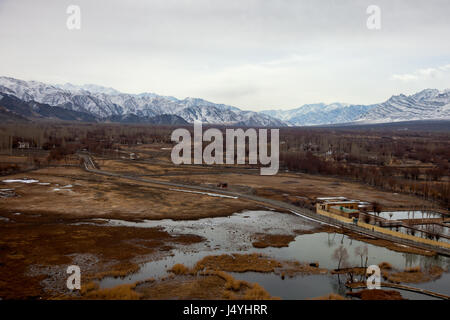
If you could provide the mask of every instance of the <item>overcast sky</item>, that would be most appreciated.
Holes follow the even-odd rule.
[[[427,88],[450,89],[450,0],[228,0],[52,0],[0,0],[0,75],[52,83],[97,84],[112,87],[128,93],[152,92],[179,98],[196,97],[253,110],[294,108],[306,103],[327,102],[342,102],[368,104],[382,102],[394,94],[408,94]],[[67,7],[73,3],[81,8],[81,30],[69,30],[66,25]],[[369,30],[365,24],[369,16],[365,11],[369,5],[378,5],[381,10],[381,30]]]

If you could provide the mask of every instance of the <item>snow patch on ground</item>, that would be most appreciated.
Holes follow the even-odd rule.
[[[69,184],[61,187],[53,188],[53,191],[67,191],[71,192],[73,191],[69,188],[71,188],[74,186],[71,184]],[[56,186],[59,186],[59,184],[56,184]]]
[[[10,179],[4,180],[1,182],[8,183],[27,183],[27,184],[31,183],[35,183],[39,182],[39,180],[29,179],[26,178],[22,179]]]

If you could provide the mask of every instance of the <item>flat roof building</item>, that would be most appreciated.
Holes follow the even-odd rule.
[[[318,199],[317,197],[316,210],[321,210],[336,214],[343,216],[347,218],[359,218],[359,210],[360,200],[350,200],[344,197],[323,197]]]

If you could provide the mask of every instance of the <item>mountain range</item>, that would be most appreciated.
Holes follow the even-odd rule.
[[[450,119],[450,90],[441,91],[434,89],[427,89],[415,94],[408,96],[402,94],[393,96],[384,103],[365,105],[338,103],[327,104],[323,103],[309,104],[290,110],[268,110],[260,112],[246,111],[233,106],[218,104],[197,98],[186,98],[182,100],[169,96],[163,96],[152,93],[131,94],[123,93],[114,89],[91,84],[80,86],[71,84],[53,85],[35,81],[25,81],[8,77],[0,77],[0,120],[7,121],[53,119],[76,121],[134,123],[171,124],[181,125],[191,123],[196,120],[211,124],[242,126],[269,127],[320,125],[347,123],[366,124],[418,120]]]
[[[326,104],[324,103],[319,103],[315,104],[307,104],[295,109],[287,110],[271,110],[263,111],[261,112],[284,121],[289,125],[295,126],[332,124],[353,122],[376,106],[374,105],[354,105],[339,103]]]
[[[235,107],[222,104],[216,104],[199,98],[187,98],[180,100],[173,97],[161,96],[153,93],[131,94],[122,93],[116,90],[95,85],[76,86],[71,84],[59,85],[52,85],[34,81],[25,81],[7,77],[0,77],[0,94],[9,97],[13,96],[27,103],[40,106],[50,106],[54,108],[55,114],[50,115],[54,118],[61,119],[55,112],[59,109],[69,110],[76,113],[72,119],[63,118],[66,120],[78,120],[88,114],[97,121],[126,122],[151,122],[156,116],[161,120],[169,120],[169,124],[179,124],[176,119],[191,123],[196,120],[213,124],[271,127],[286,126],[284,122],[261,113],[241,110]],[[42,114],[33,114],[38,117]],[[27,117],[27,113],[21,115]],[[9,111],[15,112],[14,108]]]

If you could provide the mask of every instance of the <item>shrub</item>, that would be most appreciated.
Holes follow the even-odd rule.
[[[379,264],[380,269],[388,269],[388,270],[392,269],[392,265],[389,263],[387,262],[383,262]]]
[[[406,268],[405,271],[405,272],[412,273],[416,273],[421,272],[421,267],[419,266],[417,266],[415,267]]]
[[[188,268],[182,264],[175,264],[172,268],[167,271],[171,272],[176,275],[185,275],[189,273],[189,268]]]
[[[244,300],[264,300],[273,299],[267,291],[261,286],[257,283],[254,283],[251,288],[246,291],[244,296],[243,297]]]

